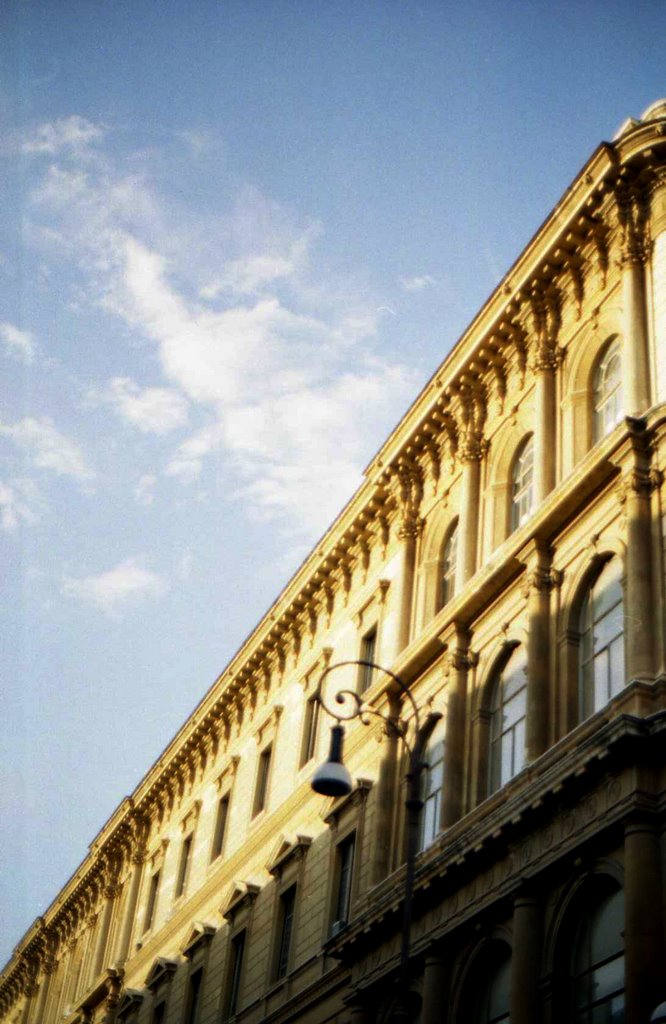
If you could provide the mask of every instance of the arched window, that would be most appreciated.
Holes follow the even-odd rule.
[[[571,1011],[570,1018],[574,1024],[594,1024],[598,1021],[607,1024],[624,1024],[624,904],[622,891],[596,887],[588,892],[572,947],[570,967],[571,989],[570,993]]]
[[[527,691],[526,653],[524,647],[517,647],[496,677],[491,690],[490,713],[489,792],[494,792],[509,781],[525,766],[525,734]]]
[[[441,607],[445,606],[455,594],[455,583],[457,564],[458,536],[458,520],[456,519],[446,534],[442,548],[441,567]]]
[[[523,443],[518,450],[514,460],[511,477],[511,531],[515,530],[527,520],[532,512],[534,503],[533,464],[534,454],[533,439],[530,435]]]
[[[463,1019],[471,1024],[499,1024],[510,1021],[510,990],[511,952],[509,947],[505,942],[494,941],[479,959],[466,985],[467,997],[464,1002],[464,1014]]]
[[[626,682],[624,659],[623,618],[623,595],[620,558],[612,558],[604,567],[589,588],[582,603],[580,618],[580,708],[581,720],[586,718],[601,708],[624,688]]]
[[[444,774],[444,730],[441,722],[437,728],[428,746],[426,757],[428,767],[422,774],[422,798],[424,802],[421,814],[419,849],[423,850],[433,842],[439,832]]]
[[[621,349],[620,340],[616,338],[605,347],[595,370],[593,381],[593,438],[596,443],[613,429],[623,416],[623,391]]]

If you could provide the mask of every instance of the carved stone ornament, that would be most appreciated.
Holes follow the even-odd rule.
[[[194,922],[193,926],[182,948],[183,955],[190,960],[202,945],[207,945],[211,940],[216,930],[215,926],[202,922]]]
[[[177,969],[177,961],[175,960],[162,957],[158,957],[154,962],[145,980],[145,987],[154,992],[158,986],[164,982],[168,982]]]

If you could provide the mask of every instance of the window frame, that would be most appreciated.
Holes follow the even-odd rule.
[[[627,686],[624,618],[625,614],[625,589],[622,563],[618,556],[612,556],[604,561],[600,568],[588,581],[581,599],[578,615],[578,682],[579,686],[578,707],[579,721],[584,721],[603,708]],[[616,578],[611,581],[611,588],[617,588],[618,598],[598,614],[595,609],[595,590],[611,567],[617,572]],[[595,647],[595,629],[612,617],[619,617],[621,625],[619,629],[599,647]],[[598,701],[596,667],[602,658],[606,665],[604,699]],[[621,685],[616,688],[613,683],[613,667],[620,657]]]
[[[186,1006],[184,1020],[184,1024],[197,1024],[200,1015],[204,974],[204,966],[200,965],[191,971],[188,980]],[[196,991],[195,988],[195,978],[196,980]]]
[[[441,550],[438,585],[439,589],[437,610],[444,608],[456,594],[456,582],[459,546],[459,519],[457,515],[449,525],[443,539]]]
[[[227,790],[218,800],[209,863],[213,863],[219,859],[223,854],[228,828],[231,800],[231,790]]]
[[[293,882],[280,892],[278,900],[278,918],[276,934],[274,976],[275,981],[282,981],[289,972],[292,960],[293,948],[294,927],[296,919],[296,904],[298,892],[298,882]]]
[[[378,637],[379,633],[378,626],[376,622],[366,630],[361,638],[359,650],[359,661],[376,663],[377,659]],[[372,686],[374,681],[375,669],[368,664],[361,664],[359,667],[357,685],[357,694],[362,695],[368,691]]]
[[[353,893],[356,862],[357,830],[353,828],[335,843],[335,864],[333,894],[331,906],[331,921],[329,933],[333,934],[340,928],[349,923],[353,901]]]
[[[266,810],[268,803],[273,753],[273,740],[272,739],[261,749],[258,760],[253,802],[252,819],[256,818],[260,813]]]
[[[615,336],[606,341],[597,355],[592,373],[591,396],[592,443],[596,444],[611,433],[624,416],[624,390],[622,373],[623,367],[621,338]],[[602,378],[611,362],[619,363],[619,370],[612,388],[602,394]],[[611,402],[615,409],[609,417],[606,413]]]
[[[316,692],[306,698],[303,720],[299,768],[302,768],[315,758],[317,752],[319,733],[319,727],[321,715],[321,706]]]
[[[533,514],[535,506],[534,442],[534,434],[528,434],[521,442],[516,450],[511,464],[510,479],[510,501],[509,534],[513,533],[523,525]],[[526,466],[526,458],[529,454],[529,461]],[[527,499],[523,506],[523,499]]]
[[[493,794],[505,786],[522,771],[526,764],[526,744],[527,696],[528,683],[527,676],[527,653],[524,645],[516,643],[501,663],[493,671],[490,684],[488,703],[489,720],[488,741],[488,795]],[[513,692],[507,694],[505,675],[515,657],[521,654],[524,682]],[[523,698],[522,714],[510,723],[509,727],[504,727],[504,709],[519,697]],[[504,780],[502,772],[506,739],[511,736],[511,774]],[[520,735],[521,724],[523,736],[522,758],[516,759],[516,737]]]
[[[182,839],[179,862],[178,873],[176,880],[175,895],[176,900],[182,897],[185,893],[191,866],[194,841],[194,831],[193,829]]]
[[[149,882],[142,934],[146,933],[153,927],[155,920],[159,896],[159,892],[161,880],[161,866],[155,869],[150,875]]]
[[[242,991],[243,971],[245,960],[245,953],[247,945],[247,927],[241,927],[230,936],[229,945],[230,957],[227,972],[226,996],[225,1005],[225,1019],[237,1015],[240,997]]]

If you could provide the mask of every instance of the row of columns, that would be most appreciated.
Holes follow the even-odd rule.
[[[76,944],[70,944],[67,969],[63,974],[63,983],[59,991],[54,989],[53,980],[58,966],[51,952],[43,952],[40,966],[41,981],[38,986],[30,987],[21,1024],[41,1024],[51,1017],[55,1018],[58,1010],[81,994],[77,978],[88,977],[92,979],[98,978],[109,964],[108,944],[114,916],[120,909],[119,899],[121,890],[114,878],[109,878],[103,893],[104,902],[94,928],[91,927],[85,938],[86,946],[82,953],[79,974],[73,971],[73,960],[76,954]],[[121,966],[128,959],[132,932],[134,926],[145,858],[143,849],[138,849],[132,857],[129,877],[126,883],[127,891],[113,957],[116,965]],[[76,984],[76,993],[71,989]]]
[[[666,996],[666,976],[663,971],[664,933],[660,837],[653,820],[639,813],[626,821],[624,835],[624,866],[625,1024],[649,1024],[651,1012]],[[544,897],[525,883],[515,894],[513,900],[510,996],[511,1024],[531,1024],[544,1019],[543,999],[548,988],[543,959],[544,937]],[[452,967],[457,954],[456,940],[452,938],[432,945],[425,954],[422,987],[421,1024],[454,1024],[451,1002],[452,990]],[[349,1000],[351,1024],[374,1024],[373,995],[358,991]],[[550,987],[553,1004],[550,1020],[561,1019],[555,1015],[570,1012],[570,1007],[557,1004],[567,995]],[[566,948],[557,952],[562,957],[561,972],[563,980],[570,984],[569,956],[573,952],[568,942]]]

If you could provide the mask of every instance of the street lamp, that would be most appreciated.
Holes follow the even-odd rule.
[[[316,770],[311,783],[312,789],[319,794],[334,797],[344,796],[352,791],[352,779],[342,760],[344,729],[342,722],[359,718],[364,725],[369,725],[373,715],[385,722],[387,731],[401,740],[408,754],[408,768],[405,776],[406,786],[406,820],[407,834],[403,917],[397,998],[393,1013],[393,1021],[409,1021],[409,961],[415,864],[419,846],[421,813],[423,806],[421,775],[429,767],[425,757],[425,749],[435,727],[442,717],[440,712],[429,711],[422,723],[419,710],[409,687],[396,674],[376,663],[364,660],[339,661],[325,668],[320,678],[316,698],[324,709],[336,722],[331,731],[331,745],[327,761]],[[323,696],[323,682],[332,671],[352,665],[380,671],[389,677],[410,703],[413,713],[407,720],[385,714],[366,703],[355,690],[340,689],[334,698],[339,710],[328,707]]]

